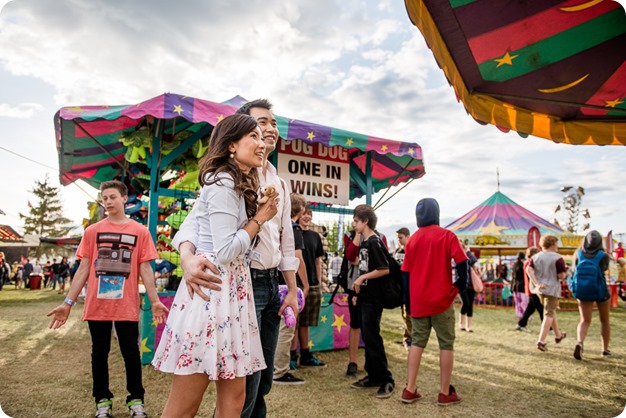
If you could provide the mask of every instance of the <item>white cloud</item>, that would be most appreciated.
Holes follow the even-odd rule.
[[[240,94],[249,99],[265,96],[273,101],[278,114],[381,137],[420,143],[423,149],[427,175],[415,181],[380,209],[381,226],[408,222],[413,226],[413,209],[419,197],[432,196],[441,202],[442,218],[453,219],[472,209],[496,191],[496,168],[500,169],[501,191],[539,215],[547,218],[562,196],[558,189],[565,184],[583,185],[588,191],[583,204],[592,212],[592,225],[604,233],[611,229],[626,231],[626,221],[619,216],[625,204],[617,179],[625,176],[626,158],[620,148],[566,146],[531,137],[524,140],[514,133],[504,134],[492,126],[481,126],[467,115],[448,84],[421,35],[408,18],[403,2],[385,0],[374,4],[357,0],[320,0],[313,2],[285,2],[277,0],[187,1],[184,6],[169,1],[40,0],[14,1],[5,6],[0,15],[0,82],[5,85],[35,81],[51,89],[38,89],[44,97],[2,97],[0,115],[9,118],[3,132],[16,150],[49,166],[58,166],[51,115],[61,106],[134,103],[169,91],[218,101]],[[11,186],[11,198],[22,211],[33,183],[43,176],[41,167],[1,153],[3,167],[25,175]],[[83,191],[64,189],[73,220],[85,216]],[[34,122],[26,127],[13,120],[17,114],[28,114]],[[5,212],[16,215],[18,209],[2,207]]]
[[[8,104],[4,103],[0,103],[0,117],[3,117],[19,119],[27,119],[33,116],[35,112],[43,110],[43,108],[40,104],[34,103],[22,103],[16,106],[12,106]]]

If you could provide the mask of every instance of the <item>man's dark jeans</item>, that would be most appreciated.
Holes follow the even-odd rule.
[[[241,416],[243,418],[264,418],[267,414],[267,409],[264,397],[270,392],[273,381],[274,358],[278,339],[281,318],[277,315],[280,308],[280,296],[278,292],[278,279],[275,268],[270,275],[265,271],[252,269],[252,283],[256,312],[264,358],[268,368],[256,372],[246,377],[246,397]]]

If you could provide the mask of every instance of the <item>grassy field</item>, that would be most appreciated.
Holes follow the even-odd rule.
[[[375,390],[357,390],[349,388],[351,381],[344,375],[347,362],[347,351],[324,352],[317,355],[330,366],[322,370],[302,370],[297,373],[307,381],[303,386],[274,386],[268,398],[269,417],[405,417],[416,416],[439,417],[588,417],[601,418],[619,416],[626,404],[626,308],[611,310],[613,358],[601,358],[598,318],[594,318],[586,344],[583,361],[576,361],[572,356],[578,312],[559,312],[561,328],[567,330],[570,336],[557,346],[550,340],[548,353],[539,352],[535,347],[538,318],[529,324],[533,334],[514,331],[515,317],[513,309],[482,309],[475,310],[475,333],[457,332],[456,359],[453,382],[464,401],[458,405],[442,408],[436,405],[438,386],[438,350],[434,332],[426,350],[418,380],[418,389],[425,397],[411,406],[400,403],[400,394],[406,378],[406,352],[401,344],[401,320],[399,310],[385,311],[382,324],[388,357],[397,387],[392,399],[380,400],[374,397]],[[94,405],[91,396],[90,342],[87,326],[80,320],[82,305],[76,305],[67,324],[59,331],[48,331],[49,320],[44,315],[62,300],[61,296],[49,290],[14,290],[7,286],[0,294],[0,406],[7,415],[14,418],[47,417],[93,417]],[[166,399],[171,377],[146,366],[143,373],[147,408],[153,418],[158,416]],[[117,396],[114,401],[115,417],[128,416],[123,401],[126,397],[123,361],[115,343],[110,357],[111,389]],[[214,405],[214,386],[210,385],[198,416],[210,418]],[[363,355],[361,351],[359,368],[363,367]]]

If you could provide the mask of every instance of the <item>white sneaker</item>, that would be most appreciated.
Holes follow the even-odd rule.
[[[139,399],[134,399],[136,400],[132,400],[127,403],[130,413],[130,417],[133,418],[147,418],[148,416],[146,412],[145,411],[143,401]]]

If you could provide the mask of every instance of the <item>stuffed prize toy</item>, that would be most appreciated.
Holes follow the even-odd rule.
[[[287,327],[294,327],[296,324],[296,318],[292,309],[290,306],[289,306],[284,309],[283,314],[285,321]],[[298,312],[301,312],[304,306],[305,302],[304,293],[303,295],[302,289],[298,288],[297,290]],[[285,285],[279,285],[280,303],[282,304],[288,292],[288,287]]]

